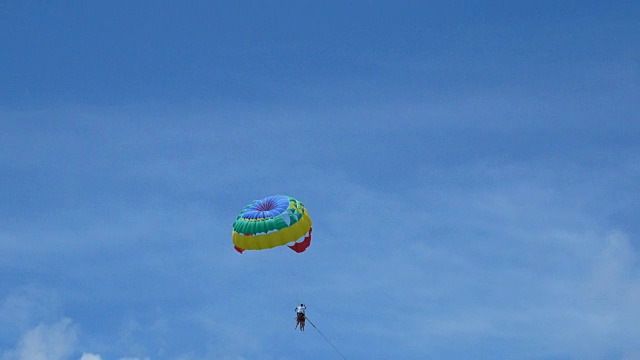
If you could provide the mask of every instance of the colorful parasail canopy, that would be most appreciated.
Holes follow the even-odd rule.
[[[312,229],[312,221],[302,203],[292,197],[280,195],[275,195],[259,200],[255,200],[240,213],[233,224],[233,238],[234,248],[241,253],[245,250],[261,250],[294,243],[288,247],[299,253],[304,251],[310,246]]]

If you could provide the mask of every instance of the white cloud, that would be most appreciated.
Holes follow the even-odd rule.
[[[21,338],[15,350],[5,352],[2,357],[3,360],[66,360],[73,353],[77,340],[77,334],[76,329],[70,319],[65,318],[55,323],[49,324],[43,323],[28,331]]]
[[[34,285],[29,285],[17,289],[11,292],[0,304],[0,333],[8,331],[12,331],[13,335],[28,330],[44,320],[53,318],[56,319],[55,314],[59,304],[59,300],[55,293]]]
[[[101,356],[96,354],[88,353],[83,353],[80,359],[81,360],[102,360]]]

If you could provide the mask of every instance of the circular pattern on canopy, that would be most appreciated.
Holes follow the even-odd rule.
[[[272,218],[281,214],[289,207],[289,198],[284,196],[271,196],[264,199],[255,201],[247,207],[245,211],[241,215],[243,219],[259,220],[262,219]]]

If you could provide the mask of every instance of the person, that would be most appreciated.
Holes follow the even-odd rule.
[[[305,318],[306,320],[305,314],[306,306],[303,304],[298,305],[295,310],[296,312],[296,325],[295,329],[297,329],[299,325],[300,326],[300,330],[304,332],[305,324]]]

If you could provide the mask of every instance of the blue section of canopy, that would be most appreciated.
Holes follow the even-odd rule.
[[[278,195],[274,196],[270,196],[260,200],[258,200],[253,203],[246,209],[242,215],[242,219],[262,219],[275,217],[283,213],[289,206],[290,201],[287,196]]]

